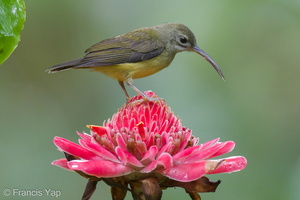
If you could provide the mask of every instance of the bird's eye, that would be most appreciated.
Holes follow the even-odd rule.
[[[186,44],[188,41],[188,39],[184,36],[180,36],[180,38],[179,39],[182,44]]]

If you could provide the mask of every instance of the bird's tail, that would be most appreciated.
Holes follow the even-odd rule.
[[[80,62],[83,59],[75,59],[77,60],[73,60],[62,63],[54,66],[46,70],[46,72],[51,73],[59,72],[60,71],[67,70],[72,68],[76,68],[76,67]]]

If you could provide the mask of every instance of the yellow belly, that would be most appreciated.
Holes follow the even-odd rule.
[[[144,61],[135,63],[126,63],[114,65],[106,66],[93,67],[92,69],[95,71],[101,72],[110,77],[114,79],[116,79],[120,81],[124,81],[129,78],[136,79],[141,78],[152,75],[152,74],[156,73],[169,65],[173,59],[173,57],[158,56],[149,60]]]

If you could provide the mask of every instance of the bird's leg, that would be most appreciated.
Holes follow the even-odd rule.
[[[131,98],[130,97],[124,85],[124,82],[122,81],[118,81],[118,82],[120,85],[122,89],[125,94],[127,99]]]
[[[147,99],[150,98],[146,95],[136,87],[133,85],[133,79],[132,78],[128,78],[125,82],[126,82],[128,86],[129,86],[139,94],[145,98]]]
[[[153,98],[146,95],[142,92],[136,87],[133,85],[133,79],[131,78],[127,78],[129,79],[125,79],[127,80],[125,81],[128,86],[129,86],[144,98],[150,101],[156,101],[160,98]],[[124,84],[123,85],[124,87]]]

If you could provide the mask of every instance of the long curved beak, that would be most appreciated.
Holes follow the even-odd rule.
[[[201,49],[197,46],[193,47],[192,46],[192,51],[193,51],[204,57],[214,68],[223,80],[225,80],[225,78],[221,70],[218,66],[208,54],[207,54]]]

